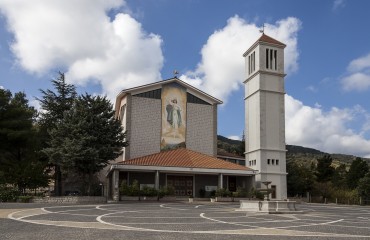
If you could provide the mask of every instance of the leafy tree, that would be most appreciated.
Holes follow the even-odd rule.
[[[27,188],[35,188],[48,185],[48,175],[46,170],[46,163],[41,161],[39,152],[40,148],[38,139],[39,135],[33,124],[37,114],[36,110],[28,105],[28,101],[25,94],[21,92],[13,94],[8,90],[0,89],[0,170],[2,177],[1,179],[3,183],[12,184],[17,186],[19,190],[23,191]]]
[[[288,171],[287,180],[287,185],[288,195],[290,196],[303,195],[307,192],[311,191],[313,187],[315,179],[315,177],[314,173],[310,168],[303,165],[299,165],[299,164],[293,161],[288,161],[287,164],[287,173]]]
[[[346,177],[347,181],[347,184],[350,189],[355,189],[358,185],[359,180],[365,176],[369,171],[369,167],[366,161],[362,160],[361,158],[357,157],[352,163]]]
[[[346,175],[347,175],[346,166],[345,164],[342,164],[336,168],[335,169],[335,170],[332,177],[332,182],[334,187],[343,189],[347,188]]]
[[[88,187],[87,192],[90,195],[91,183],[95,173],[103,169],[110,161],[118,157],[122,152],[122,147],[129,145],[125,140],[125,135],[119,121],[115,118],[112,104],[105,97],[93,96],[86,94],[78,97],[71,109],[65,113],[62,124],[58,124],[55,129],[50,131],[51,139],[51,146],[44,151],[52,161],[60,163],[63,169],[72,170],[80,174]]]
[[[318,195],[324,198],[330,198],[333,193],[333,187],[331,182],[329,181],[325,182],[316,182],[314,185],[314,194]]]
[[[319,182],[327,182],[331,180],[334,173],[334,169],[331,165],[332,163],[332,159],[330,155],[325,155],[319,159],[318,160],[316,171],[316,175],[318,183]]]
[[[72,106],[77,96],[76,89],[74,85],[68,84],[66,83],[65,74],[60,72],[59,71],[59,76],[55,79],[52,80],[52,85],[56,91],[48,90],[40,90],[43,96],[39,99],[42,110],[41,115],[39,120],[41,135],[42,133],[42,140],[44,148],[50,147],[49,143],[51,138],[50,133],[57,125],[62,123],[64,116],[65,112],[69,110]],[[55,187],[54,191],[57,196],[61,195],[62,189],[61,190],[62,182],[62,172],[60,166],[60,159],[54,158],[49,160],[54,167],[55,171],[54,175]]]
[[[359,180],[357,190],[359,195],[365,199],[370,199],[370,173],[369,171],[364,177]]]

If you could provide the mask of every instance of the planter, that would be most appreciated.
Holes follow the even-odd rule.
[[[218,202],[232,202],[233,200],[233,198],[231,197],[216,197],[215,201]]]
[[[193,198],[189,198],[189,203],[193,203],[194,198],[193,200]]]
[[[140,200],[147,201],[158,201],[158,197],[156,196],[148,196],[150,197],[146,196],[142,196],[141,198],[140,196]]]
[[[121,199],[119,200],[124,201],[139,201],[139,199],[140,201],[139,196],[121,196]]]
[[[216,199],[214,198],[210,198],[211,203],[217,202],[216,201]]]
[[[251,200],[251,198],[245,197],[234,197],[234,202],[239,202],[241,200]]]

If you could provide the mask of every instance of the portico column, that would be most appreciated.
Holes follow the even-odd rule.
[[[155,189],[158,190],[159,190],[159,173],[158,169],[155,173]]]
[[[118,202],[119,200],[119,170],[114,170],[112,174],[113,193],[113,201],[114,201]]]
[[[218,186],[219,190],[221,188],[223,188],[223,175],[221,172],[218,177]]]

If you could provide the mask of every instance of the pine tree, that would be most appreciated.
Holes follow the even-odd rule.
[[[322,158],[318,159],[316,176],[318,182],[326,182],[331,181],[332,177],[334,173],[334,169],[331,165],[332,163],[332,159],[330,155],[324,155]]]
[[[28,105],[28,101],[25,94],[20,92],[13,95],[9,90],[0,89],[0,165],[1,179],[2,183],[12,184],[15,185],[22,191],[27,188],[35,188],[48,185],[48,175],[46,171],[46,163],[40,160],[40,147],[38,139],[38,132],[34,126],[35,119],[37,114],[36,110]]]
[[[50,147],[50,138],[51,140],[50,132],[63,122],[65,112],[67,112],[72,106],[77,96],[76,89],[74,85],[66,83],[65,74],[60,72],[59,71],[59,75],[56,79],[52,80],[52,84],[56,91],[56,92],[48,89],[46,90],[40,90],[43,96],[39,99],[42,110],[41,115],[39,120],[40,128],[42,136],[42,140],[44,148]],[[54,167],[55,171],[54,176],[54,182],[55,180],[54,189],[55,195],[60,196],[62,192],[61,185],[62,187],[62,172],[60,167],[60,163],[58,158],[48,159]]]
[[[366,161],[361,159],[362,158],[357,157],[352,163],[346,177],[348,187],[351,189],[355,189],[358,185],[359,180],[365,176],[369,171],[369,167]]]
[[[104,97],[98,96],[94,97],[88,94],[79,97],[75,102],[72,109],[65,113],[63,124],[59,124],[55,129],[51,131],[51,147],[45,150],[46,154],[52,159],[61,163],[62,168],[71,170],[79,173],[85,182],[87,179],[86,187],[88,185],[87,194],[91,194],[91,185],[94,174],[104,168],[112,160],[116,159],[122,152],[122,148],[128,145],[125,139],[125,135],[119,121],[115,118],[112,104]]]

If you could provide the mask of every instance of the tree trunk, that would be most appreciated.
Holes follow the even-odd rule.
[[[62,194],[62,183],[61,170],[59,165],[55,165],[54,182],[54,190],[55,196],[61,196]]]

